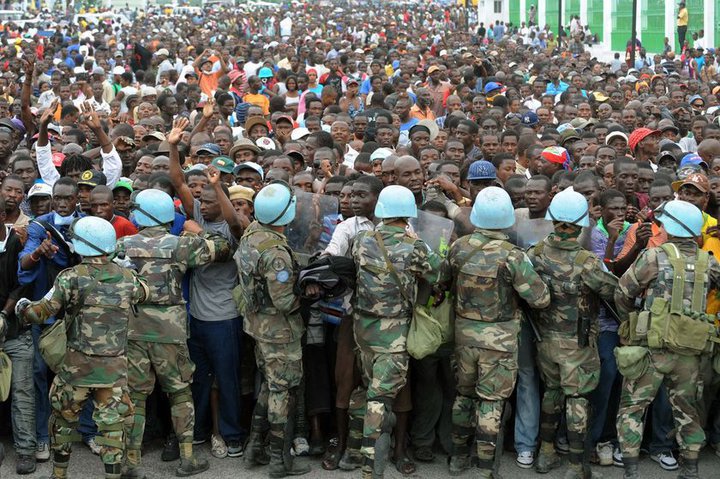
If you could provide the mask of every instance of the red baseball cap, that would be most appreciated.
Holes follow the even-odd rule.
[[[52,154],[52,161],[55,167],[60,167],[64,161],[65,159],[65,154],[64,154],[60,152],[56,152]]]
[[[659,135],[661,133],[659,130],[655,130],[647,128],[639,128],[634,130],[631,134],[629,138],[628,145],[631,151],[634,153],[637,146],[641,141],[647,137],[655,134]]]

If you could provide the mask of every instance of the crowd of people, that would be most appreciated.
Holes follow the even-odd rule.
[[[178,461],[177,476],[197,475],[212,466],[194,446],[207,442],[215,459],[245,457],[247,464],[278,478],[310,471],[302,456],[317,457],[323,470],[361,471],[364,478],[382,478],[389,461],[406,476],[447,454],[450,475],[476,467],[480,478],[498,477],[498,459],[505,449],[515,452],[517,467],[543,473],[565,466],[567,479],[590,478],[591,465],[623,467],[625,479],[637,479],[641,453],[682,479],[699,478],[698,463],[720,454],[720,355],[713,350],[718,340],[720,256],[720,80],[715,49],[652,52],[605,63],[592,56],[586,44],[591,34],[576,19],[558,34],[532,20],[526,24],[485,23],[476,11],[434,4],[294,3],[276,7],[211,8],[183,13],[131,12],[131,24],[53,21],[47,28],[3,26],[0,62],[0,388],[1,437],[12,437],[16,474],[33,474],[38,462],[53,461],[52,478],[73,477],[72,442],[82,442],[103,460],[106,478],[143,478],[142,446],[163,440],[162,461]]]

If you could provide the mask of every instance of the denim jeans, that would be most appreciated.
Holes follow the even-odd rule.
[[[598,387],[589,395],[592,408],[592,420],[589,431],[593,446],[604,440],[610,439],[617,445],[616,433],[610,435],[613,437],[602,437],[609,414],[614,418],[617,414],[620,397],[620,387],[615,387],[616,383],[623,380],[618,371],[613,349],[619,344],[619,337],[616,331],[603,331],[598,336],[597,343],[601,366]]]
[[[202,321],[190,316],[190,336],[188,343],[190,357],[196,368],[193,376],[192,391],[196,416],[194,437],[198,439],[210,437],[207,428],[210,417],[210,394],[213,383],[216,379],[219,390],[218,426],[220,435],[227,441],[242,441],[245,435],[240,426],[240,409],[238,400],[241,396],[240,375],[242,318],[219,321]]]
[[[667,453],[673,450],[675,447],[674,435],[671,433],[674,428],[673,414],[666,386],[663,384],[659,388],[656,396],[651,405],[652,435],[649,445],[649,451],[652,456],[661,453]]]
[[[518,364],[518,372],[516,388],[516,402],[514,435],[516,453],[535,452],[539,430],[540,408],[539,373],[536,366],[535,357],[535,345],[531,327],[523,319],[519,339]]]
[[[36,425],[35,423],[37,443],[44,443],[49,444],[49,439],[48,422],[50,414],[49,392],[48,381],[48,368],[43,359],[39,351],[38,346],[39,337],[45,326],[32,325],[32,334],[34,346],[33,379],[35,394],[35,411]]]
[[[32,334],[29,330],[14,339],[6,341],[3,348],[5,352],[9,357],[12,363],[11,395],[12,401],[12,407],[11,411],[14,446],[18,455],[34,455],[36,450],[35,411],[35,394],[34,385],[32,380],[33,374],[34,351]]]

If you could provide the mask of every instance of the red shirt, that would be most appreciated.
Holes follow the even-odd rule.
[[[133,235],[138,233],[138,229],[127,219],[119,215],[115,215],[111,222],[115,230],[116,234],[116,238],[119,239],[125,236]]]

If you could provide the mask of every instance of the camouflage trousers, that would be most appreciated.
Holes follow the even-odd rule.
[[[140,462],[140,454],[146,419],[146,402],[148,395],[152,393],[156,380],[160,384],[162,391],[169,395],[173,427],[180,445],[181,457],[186,458],[192,457],[192,446],[194,423],[194,405],[190,389],[195,366],[190,359],[186,343],[178,344],[149,342],[131,339],[128,343],[128,385],[135,413],[125,421],[125,429],[128,465],[137,466]]]
[[[512,394],[517,376],[517,352],[503,352],[468,346],[455,346],[455,360],[457,384],[457,391],[452,412],[452,425],[453,455],[466,456],[470,453],[468,444],[471,437],[475,437],[478,457],[484,470],[490,468],[493,459],[498,434],[500,430],[503,410],[507,398]]]
[[[667,388],[676,428],[676,437],[682,456],[688,459],[696,459],[705,439],[705,434],[700,422],[697,405],[703,394],[703,384],[699,377],[700,357],[683,355],[664,350],[650,349],[650,366],[644,375],[632,381],[624,377],[617,423],[618,438],[624,457],[638,458],[643,430],[643,416],[646,409],[655,397],[660,386],[664,383]]]
[[[101,458],[104,464],[109,465],[120,464],[123,458],[124,442],[123,422],[127,417],[132,415],[133,407],[126,391],[120,387],[93,388],[73,386],[65,382],[57,375],[53,382],[50,393],[51,416],[49,420],[49,424],[52,448],[55,454],[68,455],[72,452],[72,441],[80,441],[80,436],[76,431],[79,424],[79,416],[86,401],[92,397],[95,408],[92,417],[98,428],[99,435],[96,439],[97,444],[101,446]]]
[[[409,364],[409,356],[407,352],[397,353],[380,353],[359,349],[358,354],[362,379],[362,384],[354,390],[350,399],[349,410],[351,424],[363,418],[363,436],[361,450],[362,455],[366,458],[366,463],[371,464],[375,461],[376,454],[375,445],[383,433],[388,440],[394,425],[393,403],[398,393],[406,383]]]
[[[253,427],[261,432],[266,431],[270,426],[277,436],[288,421],[295,419],[289,416],[294,392],[300,384],[303,376],[301,344],[299,340],[291,343],[280,344],[257,341],[255,351],[257,365],[263,376],[259,394],[253,414]]]

